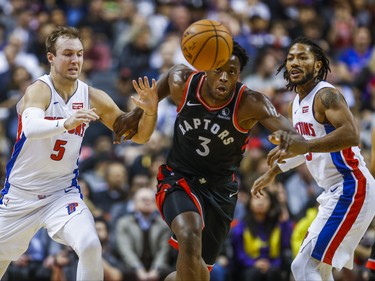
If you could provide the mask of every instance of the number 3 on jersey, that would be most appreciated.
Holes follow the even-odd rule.
[[[50,157],[52,160],[59,161],[62,159],[65,152],[65,148],[64,145],[68,142],[64,140],[56,140],[53,151],[57,152],[55,154],[51,154]]]
[[[199,144],[203,147],[199,149],[196,149],[196,151],[199,155],[203,156],[207,156],[210,152],[210,150],[208,146],[208,144],[212,141],[208,138],[204,138],[206,137],[199,136],[199,140],[201,141],[203,141]]]

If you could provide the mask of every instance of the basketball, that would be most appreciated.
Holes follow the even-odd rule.
[[[220,67],[228,61],[232,53],[233,47],[233,41],[232,36],[228,29],[221,23],[213,20],[203,19],[193,23],[184,31],[181,42],[181,49],[186,60],[194,67],[199,70],[212,70]]]

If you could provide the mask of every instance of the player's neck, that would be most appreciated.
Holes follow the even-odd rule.
[[[51,71],[50,75],[53,85],[58,94],[66,101],[73,95],[76,90],[77,86],[77,81],[76,81],[65,79],[59,75],[52,72]]]
[[[297,92],[300,97],[300,99],[302,99],[308,95],[320,81],[316,80],[317,79],[313,79],[309,81],[302,85],[297,86]]]

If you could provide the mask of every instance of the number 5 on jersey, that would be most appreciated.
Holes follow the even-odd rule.
[[[62,159],[65,152],[65,148],[64,145],[66,145],[67,141],[63,140],[56,140],[53,151],[57,152],[55,154],[51,154],[50,157],[52,160],[59,161]]]

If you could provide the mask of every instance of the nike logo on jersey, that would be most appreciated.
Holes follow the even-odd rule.
[[[237,190],[236,192],[232,193],[229,194],[229,196],[230,198],[238,194],[239,191]]]
[[[60,102],[55,102],[53,103],[54,105],[59,103]]]
[[[334,188],[333,188],[329,191],[334,192],[337,190],[338,186]]]
[[[189,100],[187,103],[187,106],[199,106],[202,104],[196,103],[191,103]]]
[[[72,191],[72,188],[67,188],[63,191],[66,193],[70,193],[68,192]]]

